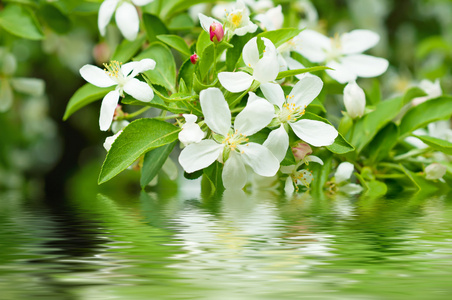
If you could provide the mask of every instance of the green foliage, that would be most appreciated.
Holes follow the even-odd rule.
[[[87,83],[76,91],[69,101],[67,105],[66,110],[63,117],[63,120],[67,120],[72,114],[85,106],[91,103],[104,97],[108,92],[113,90],[115,87],[102,88],[95,86],[91,84]]]
[[[383,128],[382,128],[368,146],[368,150],[369,164],[371,165],[376,162],[380,161],[388,157],[390,152],[397,143],[397,141],[399,134],[398,126],[394,123],[390,122]]]
[[[222,179],[222,175],[223,165],[216,161],[208,167],[204,169],[202,178],[203,192],[208,194],[210,196],[215,195],[220,195],[224,190]]]
[[[180,130],[179,128],[169,123],[153,119],[138,119],[129,124],[118,137],[113,144],[105,159],[99,176],[98,183],[101,184],[109,180],[131,165],[144,154],[153,149],[167,145],[175,141]]]
[[[184,55],[189,56],[192,54],[189,48],[184,40],[180,37],[176,35],[158,35],[157,38],[159,40],[171,47],[175,49]]]
[[[33,40],[39,40],[44,38],[44,36],[40,26],[33,13],[28,9],[19,5],[8,4],[0,13],[0,27],[12,34],[22,38]]]
[[[142,188],[143,188],[151,182],[158,173],[167,159],[176,144],[176,141],[169,144],[164,145],[158,148],[151,150],[144,155],[143,165],[141,169],[141,175],[140,184]]]
[[[286,42],[290,40],[299,34],[302,30],[303,29],[286,28],[282,28],[284,29],[281,29],[270,31],[263,32],[259,34],[258,33],[258,37],[264,37],[269,39],[275,46],[277,48]]]
[[[313,67],[301,69],[289,70],[280,72],[277,77],[276,80],[278,80],[292,76],[299,75],[299,74],[308,73],[325,70],[330,69],[330,68],[323,66],[316,66],[318,67]]]
[[[157,35],[164,35],[169,34],[169,31],[166,26],[159,17],[154,15],[145,13],[144,15],[143,13],[143,22],[147,37],[149,42],[154,42],[158,41]]]
[[[420,140],[434,149],[442,152],[448,155],[452,155],[452,143],[445,140],[429,136],[424,135],[420,136],[416,135],[414,136],[420,139]]]
[[[134,41],[130,41],[126,39],[123,40],[116,48],[111,60],[115,60],[121,62],[126,62],[132,59],[137,52],[141,49],[146,37],[143,35],[139,35]]]

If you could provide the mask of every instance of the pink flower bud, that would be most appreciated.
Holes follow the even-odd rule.
[[[302,142],[298,142],[293,148],[292,146],[292,151],[297,162],[302,160],[308,155],[312,154],[312,150],[310,146],[306,143]]]
[[[213,22],[210,26],[210,40],[215,43],[218,43],[222,41],[224,34],[223,26],[219,23]]]
[[[195,52],[194,54],[190,56],[190,60],[192,64],[196,64],[198,62],[199,58],[199,57]]]

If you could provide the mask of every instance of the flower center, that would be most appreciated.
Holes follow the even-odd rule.
[[[281,123],[295,122],[305,114],[305,112],[306,106],[302,107],[303,106],[296,106],[295,103],[287,103],[283,104],[282,108],[278,115],[278,118]],[[285,97],[289,99],[289,96]]]
[[[235,27],[239,27],[242,20],[242,16],[241,12],[237,13],[231,13],[232,17],[231,16],[231,21],[234,26]]]
[[[302,170],[293,172],[290,176],[297,187],[300,183],[307,187],[309,187],[310,184],[314,179],[312,174],[313,173],[308,170],[304,169]],[[297,188],[298,191],[298,186]]]
[[[244,143],[247,143],[249,140],[249,138],[245,137],[247,136],[240,133],[239,134],[237,130],[233,133],[228,133],[222,143],[231,150],[235,151],[237,150],[237,146]]]
[[[342,51],[342,47],[340,37],[336,32],[335,37],[331,38],[331,50],[328,54],[327,52],[327,61],[336,61],[340,58]]]
[[[104,70],[106,73],[106,74],[115,79],[118,80],[124,77],[121,71],[121,65],[123,64],[117,61],[112,61],[108,64],[104,63]]]

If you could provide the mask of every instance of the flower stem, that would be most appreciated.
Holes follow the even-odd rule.
[[[121,118],[118,118],[118,120],[123,120],[123,119],[127,120],[132,119],[140,115],[145,112],[152,107],[145,107],[135,112],[128,114]]]

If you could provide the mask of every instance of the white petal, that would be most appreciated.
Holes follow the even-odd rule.
[[[116,12],[115,17],[116,23],[120,30],[123,36],[127,39],[131,41],[135,40],[139,30],[139,17],[136,8],[131,4],[127,2],[123,2],[118,8]]]
[[[331,52],[331,40],[327,37],[319,33],[312,30],[306,29],[297,36],[297,40],[299,41],[300,46],[295,50],[312,62],[320,63],[326,60],[326,53]]]
[[[241,27],[234,30],[234,34],[239,35],[237,36],[242,36],[248,33],[253,33],[257,30],[258,26],[250,21],[249,20],[249,24]]]
[[[263,83],[259,86],[264,95],[267,100],[271,103],[281,108],[285,101],[284,91],[283,90],[279,84],[273,83]]]
[[[82,67],[79,72],[80,72],[81,76],[88,82],[96,86],[101,87],[108,87],[117,84],[105,71],[93,65],[87,64]]]
[[[317,147],[330,145],[334,143],[334,141],[338,134],[337,130],[332,126],[323,122],[319,121],[311,120],[307,119],[303,119],[293,123],[289,123],[294,132],[298,137],[304,141],[309,144]]]
[[[258,61],[253,71],[253,75],[254,79],[255,79],[261,83],[269,82],[275,80],[279,72],[279,63],[275,52],[273,55],[264,55],[264,57]]]
[[[241,92],[247,90],[251,85],[253,81],[253,77],[250,75],[246,73],[242,72],[222,72],[218,74],[218,78],[222,86],[229,91],[235,93]]]
[[[223,149],[224,145],[216,143],[215,141],[208,139],[210,140],[203,140],[198,143],[194,143],[189,145],[182,150],[179,156],[179,163],[187,173],[191,173],[205,168],[212,164],[221,154]]]
[[[275,111],[273,105],[263,98],[257,97],[254,93],[250,92],[248,102],[246,106],[237,116],[234,123],[234,129],[238,130],[238,132],[248,136],[252,135],[267,126],[271,121],[275,115]]]
[[[354,55],[343,57],[341,62],[344,67],[350,70],[360,77],[373,77],[378,76],[384,73],[387,69],[389,64],[387,60],[383,58],[376,57],[362,54],[358,54]]]
[[[322,160],[318,157],[313,155],[308,155],[307,157],[306,155],[305,162],[310,163],[308,162],[313,162],[318,163],[322,165],[324,164]]]
[[[338,183],[348,180],[351,176],[354,170],[354,165],[348,162],[342,162],[337,168],[337,169],[334,176],[335,178],[335,182]]]
[[[268,55],[274,57],[272,56],[276,55],[276,49],[274,44],[267,38],[261,37],[263,38],[261,38],[264,43],[265,47],[265,51],[263,55],[263,57],[267,56]]]
[[[284,190],[287,196],[292,196],[295,190],[292,179],[290,176],[286,179],[285,183]]]
[[[112,132],[116,134],[117,133],[124,129],[126,127],[127,127],[130,122],[126,120],[122,120],[120,121],[114,121],[111,126]]]
[[[146,83],[139,80],[135,78],[130,78],[124,86],[123,88],[126,93],[130,95],[136,99],[144,102],[148,102],[152,100],[154,96],[154,93],[150,86]]]
[[[347,112],[349,116],[353,119],[358,117],[362,117],[364,113],[366,103],[364,91],[359,87],[355,81],[352,81],[345,86],[344,91],[344,104]]]
[[[291,92],[288,99],[287,103],[295,103],[296,106],[302,106],[300,107],[308,106],[319,94],[323,86],[323,82],[319,77],[315,76],[306,76],[308,77],[303,77],[300,81],[296,83]]]
[[[105,142],[103,143],[103,147],[108,151],[110,150],[113,143],[116,139],[122,132],[121,130],[114,135],[106,138]]]
[[[103,132],[104,131],[108,130],[112,122],[113,116],[119,100],[120,96],[118,91],[110,91],[104,98],[101,105],[100,115],[99,122],[100,128]]]
[[[345,185],[340,187],[339,189],[340,191],[350,195],[357,194],[361,193],[363,191],[363,187],[361,185],[352,183],[349,183]]]
[[[229,157],[225,163],[224,168],[222,172],[222,176],[223,184],[226,189],[241,189],[245,186],[247,179],[247,175],[246,171],[245,166],[240,155],[236,151],[232,151]]]
[[[138,74],[144,72],[148,70],[151,70],[155,68],[156,62],[152,59],[143,59],[139,61],[135,61],[127,63],[121,66],[121,71],[125,77],[126,76],[134,77]]]
[[[226,136],[231,128],[231,114],[227,103],[220,89],[216,88],[210,88],[201,91],[200,96],[200,102],[203,113],[205,117],[205,122],[212,131],[221,135]]]
[[[378,34],[372,31],[368,30],[358,29],[359,30],[354,30],[348,33],[345,33],[340,36],[341,50],[342,54],[355,54],[363,52],[373,47],[379,42],[380,38]]]
[[[208,33],[210,33],[210,27],[212,24],[213,23],[217,23],[222,24],[222,23],[215,19],[207,16],[201,13],[199,13],[198,16],[201,25],[204,30]]]
[[[242,57],[245,64],[249,67],[254,68],[257,63],[259,60],[259,53],[257,43],[257,39],[258,38],[254,37],[247,42],[243,48],[242,53]]]
[[[326,66],[333,69],[334,70],[326,70],[326,72],[330,77],[343,84],[351,81],[355,81],[357,79],[357,75],[351,70],[344,65],[339,63],[335,61],[330,61]]]
[[[289,146],[289,137],[284,127],[284,125],[282,125],[277,129],[272,131],[268,136],[266,140],[263,144],[263,146],[267,147],[274,155],[278,160],[280,162],[283,160],[287,152],[287,150]]]
[[[186,124],[195,123],[197,120],[197,116],[192,114],[183,114],[182,116],[185,118]]]
[[[143,6],[148,4],[154,1],[155,0],[133,0],[131,1],[135,4],[133,5],[139,6]]]
[[[182,130],[179,132],[178,137],[179,139],[185,146],[192,143],[196,143],[201,141],[205,136],[205,132],[204,132],[200,129],[199,125],[195,123],[197,119],[197,116],[190,114],[183,114],[184,118],[185,118],[186,122],[182,127]]]
[[[266,177],[274,176],[277,172],[280,166],[278,160],[272,153],[269,149],[263,146],[256,143],[247,143],[249,144],[237,146],[242,153],[242,158],[246,164],[248,164],[253,170],[253,171],[259,175]]]
[[[99,9],[98,22],[98,27],[101,34],[103,36],[105,35],[106,27],[110,21],[113,14],[119,1],[120,0],[105,0],[101,5]]]
[[[45,88],[45,83],[42,79],[34,78],[26,78],[20,77],[22,78],[15,77],[17,78],[12,78],[11,81],[13,87],[16,91],[35,96],[39,96],[43,95]]]

